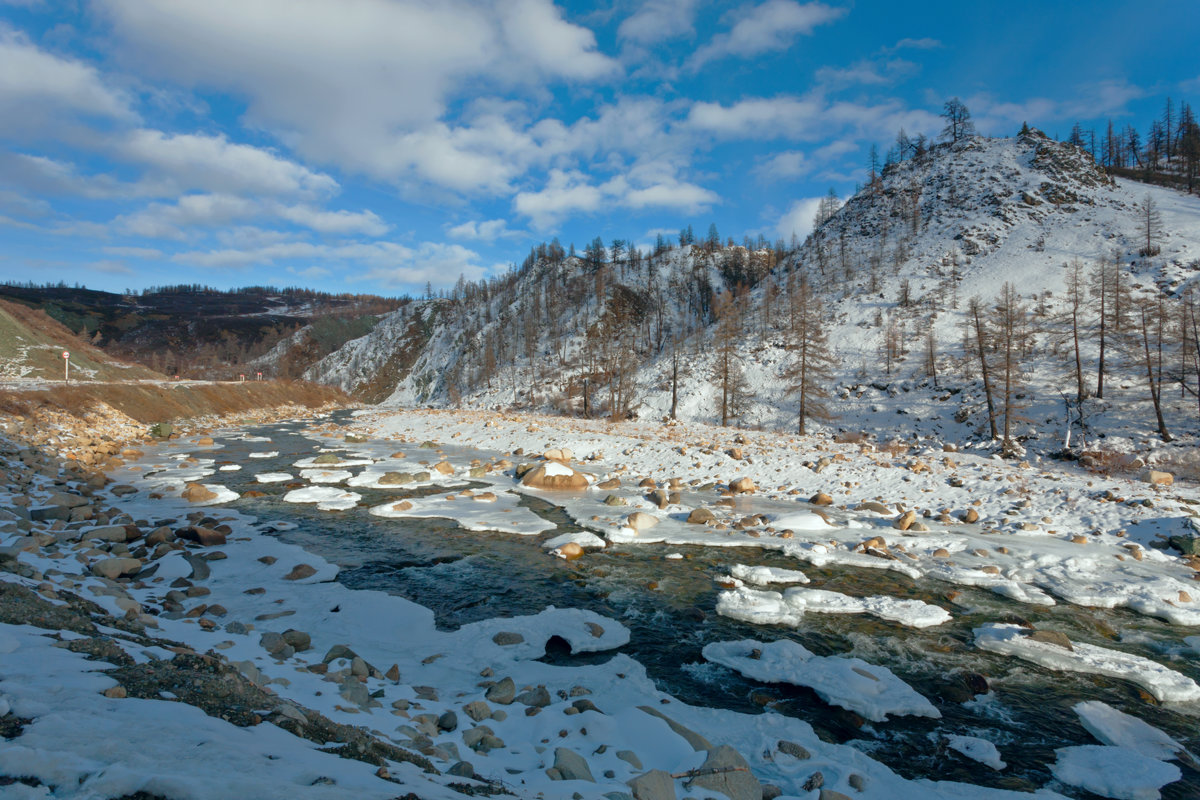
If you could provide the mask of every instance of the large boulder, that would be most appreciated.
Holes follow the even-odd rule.
[[[204,547],[221,546],[226,544],[227,538],[225,533],[201,526],[187,526],[174,531],[177,538],[197,543]]]
[[[630,514],[626,520],[626,525],[639,533],[650,529],[659,523],[659,519],[653,515],[645,512],[638,511]]]
[[[1143,475],[1144,482],[1154,485],[1170,486],[1173,485],[1174,477],[1172,473],[1163,471],[1153,470],[1146,470]]]
[[[636,777],[627,782],[636,800],[676,800],[677,796],[674,781],[668,772],[661,770],[652,770]]]
[[[98,561],[91,566],[92,573],[97,576],[114,580],[118,578],[135,574],[141,570],[143,563],[140,559],[120,557],[121,558],[108,558]]]
[[[529,488],[560,491],[575,491],[586,490],[589,485],[588,477],[569,466],[555,461],[548,461],[534,467],[526,472],[521,478],[521,484]]]
[[[748,477],[743,477],[734,480],[729,483],[729,490],[733,493],[750,493],[755,491],[756,487],[752,479]]]
[[[558,747],[555,751],[555,759],[554,768],[563,780],[581,780],[595,783],[587,761],[577,753],[567,748]]]
[[[692,510],[685,521],[692,524],[706,524],[716,522],[716,517],[712,511],[706,508],[699,507]]]
[[[700,769],[700,774],[688,783],[688,788],[697,786],[710,791],[723,794],[733,800],[762,800],[762,788],[759,781],[750,770],[748,762],[733,748],[727,745],[722,745],[709,751],[708,756]]]
[[[203,485],[198,483],[187,483],[181,495],[182,498],[193,503],[197,503],[206,502],[217,499],[218,495]]]

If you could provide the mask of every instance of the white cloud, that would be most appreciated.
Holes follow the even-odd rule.
[[[618,175],[600,184],[593,184],[587,176],[577,171],[552,170],[544,188],[535,192],[528,191],[517,193],[513,204],[516,211],[530,219],[534,227],[545,230],[553,227],[563,219],[577,213],[591,213],[608,208],[623,208],[637,210],[652,207],[666,208],[693,213],[718,202],[719,198],[713,191],[679,179],[662,165],[644,165],[631,171],[626,175]]]
[[[405,260],[385,267],[379,267],[369,272],[365,277],[392,288],[422,287],[429,282],[436,288],[452,286],[461,276],[470,281],[477,281],[498,270],[500,266],[487,267],[481,264],[479,255],[473,251],[459,245],[427,242],[423,244]]]
[[[183,240],[192,233],[191,229],[234,225],[256,219],[277,219],[293,223],[320,233],[335,235],[360,234],[379,236],[387,232],[388,227],[375,213],[368,210],[357,212],[341,210],[330,211],[307,205],[287,205],[223,193],[199,193],[182,196],[176,203],[152,203],[138,211],[118,217],[114,222],[115,228],[122,233],[146,237]],[[278,239],[288,238],[288,233],[274,232]]]
[[[985,92],[964,98],[978,130],[987,135],[1012,135],[1016,127],[1025,122],[1036,125],[1056,121],[1070,121],[1126,114],[1128,102],[1145,96],[1147,91],[1123,81],[1102,81],[1078,87],[1069,100],[1060,101],[1047,98],[1032,98],[1019,102],[1001,102]]]
[[[290,268],[286,270],[291,274],[309,280],[317,279],[327,277],[331,274],[331,271],[323,267],[316,266],[312,266],[304,269]]]
[[[114,222],[117,230],[127,234],[149,238],[176,239],[185,239],[189,228],[223,225],[256,215],[260,209],[256,202],[245,198],[223,194],[193,194],[182,197],[174,204],[153,203],[134,213],[118,217]]]
[[[774,98],[751,98],[727,106],[712,102],[699,102],[694,104],[688,113],[686,124],[693,129],[723,138],[808,138],[819,129],[820,117],[826,110],[819,100],[790,97]]]
[[[814,165],[809,160],[806,154],[801,151],[790,150],[777,153],[768,158],[756,167],[755,171],[758,176],[766,180],[786,179],[799,177],[809,173],[814,169]]]
[[[14,152],[0,152],[0,170],[6,182],[43,195],[63,195],[97,199],[135,196],[143,193],[137,187],[124,183],[108,175],[81,175],[74,164],[38,155]]]
[[[332,234],[346,234],[359,233],[371,236],[382,236],[389,228],[376,214],[368,210],[353,212],[344,210],[330,211],[318,209],[304,205],[279,208],[277,212],[280,217],[318,232]]]
[[[270,243],[254,247],[188,251],[171,256],[174,263],[211,269],[243,269],[285,265],[288,273],[304,278],[313,279],[344,272],[351,281],[369,280],[388,287],[406,289],[423,286],[427,281],[437,287],[453,285],[461,274],[469,280],[478,280],[501,267],[482,265],[479,253],[456,244],[425,242],[415,247],[384,241],[347,243],[332,245],[300,241]]]
[[[315,172],[302,165],[284,158],[269,150],[228,141],[224,135],[170,134],[150,129],[138,129],[121,136],[111,148],[118,158],[148,167],[158,179],[168,182],[176,192],[195,190],[214,192],[245,193],[277,195],[296,194],[321,195],[333,193],[339,188],[337,182],[327,175]]]
[[[507,221],[503,219],[495,219],[483,221],[468,221],[449,228],[446,233],[451,237],[458,239],[491,242],[503,237],[522,235],[518,232],[509,230],[507,226]]]
[[[897,100],[886,100],[874,105],[844,101],[829,102],[818,93],[801,97],[751,98],[726,106],[719,103],[700,102],[693,105],[684,124],[692,130],[725,139],[772,139],[813,140],[838,135],[871,138],[890,137],[902,127],[912,133],[937,131],[941,126],[939,117],[927,111],[907,108]]]
[[[813,222],[819,206],[823,198],[818,197],[795,200],[776,225],[776,231],[778,236],[788,240],[794,235],[800,240],[806,238],[813,228]]]
[[[883,53],[893,53],[905,49],[928,50],[941,48],[943,45],[941,41],[931,37],[927,37],[915,38],[907,37],[901,39],[894,45],[889,48],[884,48]]]
[[[604,202],[604,193],[600,188],[589,183],[587,177],[581,173],[556,169],[551,171],[545,187],[538,192],[519,192],[514,199],[514,209],[519,213],[530,218],[535,227],[542,229],[551,227],[558,221],[577,212],[591,213],[599,209]]]
[[[32,43],[25,34],[11,29],[0,22],[0,133],[20,136],[39,135],[53,125],[82,116],[121,120],[134,119],[129,99],[124,93],[112,89],[104,84],[95,68],[77,60],[63,58],[41,49]]]
[[[618,29],[618,38],[631,41],[639,44],[648,45],[676,38],[685,38],[694,34],[693,23],[697,0],[646,0],[636,12],[622,22]]]
[[[330,163],[384,180],[433,184],[457,191],[504,191],[521,166],[508,157],[510,147],[525,148],[527,143],[494,142],[495,128],[450,127],[443,121],[449,104],[465,94],[477,95],[488,88],[539,87],[548,82],[603,80],[620,72],[616,62],[598,51],[592,31],[567,22],[550,0],[517,0],[487,5],[460,0],[258,0],[183,0],[165,5],[157,0],[99,0],[123,46],[120,54],[140,70],[158,72],[188,85],[231,91],[246,99],[248,122],[268,129],[307,160]]]
[[[304,240],[267,244],[257,247],[182,252],[171,257],[173,262],[211,268],[242,268],[252,266],[268,266],[278,262],[301,259],[309,261],[316,260],[327,262],[361,262],[371,265],[382,266],[410,259],[414,252],[410,248],[391,242],[352,243],[337,245],[315,244]]]
[[[894,58],[883,61],[874,61],[866,60],[857,62],[847,68],[823,67],[817,70],[816,78],[819,83],[829,88],[868,85],[880,86],[890,84],[915,73],[918,68],[913,62],[902,59]]]
[[[746,6],[736,12],[734,24],[728,32],[713,37],[709,44],[697,50],[689,62],[691,69],[698,69],[707,62],[726,57],[748,58],[767,52],[787,49],[797,35],[810,35],[815,27],[835,20],[846,14],[846,9],[830,7],[821,3],[802,4],[791,0],[769,0],[757,6]]]

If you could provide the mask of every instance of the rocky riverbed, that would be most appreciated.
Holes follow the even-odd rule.
[[[102,441],[109,474],[5,438],[0,488],[0,694],[7,745],[0,757],[5,789],[27,797],[446,796],[485,794],[574,798],[979,798],[1028,796],[989,777],[990,788],[959,782],[904,778],[857,747],[837,743],[766,694],[767,713],[689,704],[663,690],[666,682],[628,654],[637,620],[575,607],[475,616],[449,629],[415,596],[351,588],[311,536],[339,537],[337,520],[364,515],[388,526],[445,518],[470,535],[526,538],[576,564],[658,549],[666,555],[651,593],[685,587],[669,548],[769,554],[774,567],[740,554],[726,576],[712,576],[706,611],[758,628],[760,641],[712,643],[692,676],[723,668],[769,684],[810,686],[822,702],[854,710],[883,733],[888,715],[953,716],[954,729],[929,734],[942,758],[996,772],[1017,748],[983,739],[962,724],[960,706],[981,714],[1005,713],[1005,695],[1023,680],[1020,668],[930,702],[876,660],[889,646],[819,654],[786,640],[788,628],[835,632],[840,613],[875,614],[881,642],[904,642],[903,628],[934,631],[960,617],[977,620],[941,642],[949,660],[989,647],[1085,681],[1103,664],[1107,677],[1087,694],[1107,710],[1086,715],[1095,743],[1061,748],[1044,787],[1013,776],[1010,787],[1041,794],[1127,791],[1100,763],[1141,770],[1135,791],[1182,797],[1197,784],[1188,741],[1136,729],[1138,703],[1168,703],[1151,718],[1173,729],[1195,715],[1195,637],[1189,637],[1193,563],[1166,548],[1167,537],[1186,533],[1194,489],[1126,478],[1088,487],[1093,478],[945,453],[881,453],[823,442],[815,458],[787,455],[794,442],[728,432],[727,444],[702,431],[615,429],[487,415],[360,415],[349,430],[328,422],[275,426],[309,444],[282,457],[268,435],[196,427],[159,442]],[[1150,622],[1097,637],[1079,632],[1088,614],[1036,616],[1056,599],[1069,608],[1127,606]],[[987,592],[1025,604],[1039,623],[997,628]],[[328,504],[304,549],[303,521],[264,517],[282,504]],[[836,577],[863,571],[896,576],[869,593]],[[546,520],[556,513],[578,523],[560,536]],[[609,566],[579,576],[612,586]],[[921,587],[932,579],[949,587],[940,597]],[[942,508],[919,500],[935,486]],[[597,658],[554,660],[547,650]],[[534,514],[533,497],[556,512]],[[1142,701],[1121,687],[1142,685]]]

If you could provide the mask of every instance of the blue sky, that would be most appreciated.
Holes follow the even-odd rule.
[[[486,277],[522,260],[532,244],[555,237],[581,248],[596,235],[647,244],[690,223],[699,235],[715,222],[722,236],[805,236],[818,199],[832,187],[845,197],[864,178],[871,144],[886,152],[898,129],[935,136],[943,101],[955,95],[965,100],[982,134],[1013,135],[1023,120],[1061,136],[1077,121],[1102,128],[1107,118],[1144,130],[1167,98],[1200,100],[1200,17],[1193,2],[853,2],[628,0],[594,3],[521,0],[0,0],[0,280],[64,281],[109,290],[188,282],[224,287],[265,284],[396,295]]]

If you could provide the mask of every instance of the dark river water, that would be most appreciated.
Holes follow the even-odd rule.
[[[623,651],[643,664],[660,688],[689,703],[760,714],[765,708],[805,720],[827,741],[852,744],[904,775],[1031,791],[1049,782],[1055,747],[1097,743],[1082,727],[1071,707],[1081,700],[1098,699],[1161,728],[1194,752],[1200,752],[1200,708],[1187,713],[1161,707],[1132,684],[1093,676],[1054,672],[1012,658],[984,653],[971,646],[973,626],[1015,617],[1065,632],[1072,639],[1145,655],[1200,680],[1197,658],[1171,660],[1161,652],[1197,630],[1179,628],[1128,611],[1023,605],[983,590],[909,578],[893,572],[842,567],[820,569],[756,548],[711,548],[664,545],[614,545],[570,563],[548,556],[540,542],[564,532],[579,530],[559,508],[529,497],[523,502],[559,528],[539,536],[464,531],[448,520],[387,519],[367,515],[366,507],[408,496],[446,492],[437,488],[415,491],[350,488],[364,496],[359,508],[344,512],[320,512],[310,505],[282,503],[287,485],[255,483],[256,472],[296,471],[293,462],[314,455],[314,445],[337,448],[344,443],[301,436],[302,423],[254,427],[216,440],[225,446],[202,455],[244,466],[240,472],[220,472],[213,478],[238,491],[259,490],[268,496],[236,501],[230,506],[257,516],[261,524],[277,519],[297,523],[297,528],[273,533],[343,567],[338,580],[350,587],[384,590],[429,607],[444,629],[487,618],[536,613],[549,605],[589,609],[622,621],[633,635]],[[900,717],[876,724],[823,702],[810,689],[752,681],[703,660],[700,650],[709,642],[746,638],[795,640],[819,655],[853,655],[887,667],[937,705],[943,719]],[[862,615],[807,614],[798,628],[750,625],[718,616],[714,610],[719,589],[713,581],[737,563],[804,569],[812,586],[858,595],[885,594],[940,604],[955,614],[952,622],[919,631]],[[947,749],[942,733],[979,736],[995,742],[1009,767],[998,772]],[[1200,773],[1182,765],[1184,779],[1163,789],[1163,798],[1200,799]],[[546,658],[560,664],[607,659],[608,655],[575,656],[551,652]],[[452,460],[498,455],[445,447]],[[279,450],[276,459],[249,459],[249,452]],[[236,439],[242,433],[270,437],[270,443]],[[1073,797],[1091,797],[1086,792],[1055,787]],[[991,693],[973,699],[985,681]],[[953,589],[961,593],[953,605],[946,599]]]

